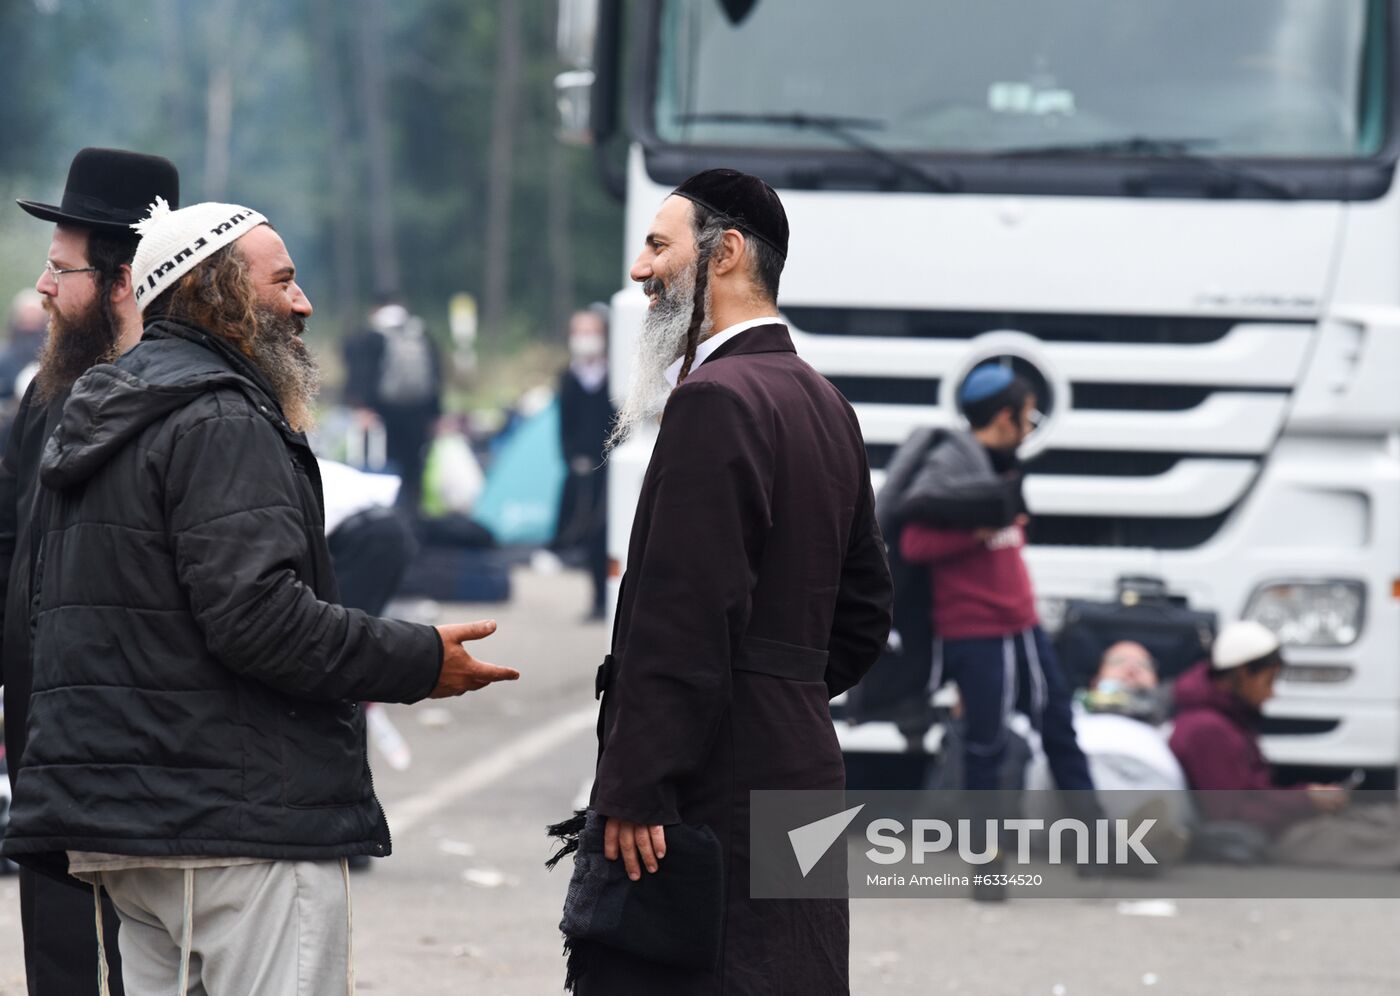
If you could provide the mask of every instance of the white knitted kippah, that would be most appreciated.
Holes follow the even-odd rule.
[[[1280,640],[1274,633],[1258,622],[1250,620],[1231,623],[1223,628],[1213,643],[1211,659],[1212,667],[1217,671],[1230,669],[1265,657],[1280,650]]]
[[[262,214],[242,206],[210,202],[196,204],[173,211],[163,197],[157,197],[147,217],[131,226],[141,236],[132,264],[132,276],[138,312],[144,312],[146,306],[204,259],[238,239],[267,220]]]

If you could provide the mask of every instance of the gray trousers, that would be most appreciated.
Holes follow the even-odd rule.
[[[121,919],[119,942],[123,983],[128,996],[170,996],[175,993],[197,996],[354,996],[351,908],[348,871],[344,861],[274,862],[197,869],[141,868],[95,873]]]

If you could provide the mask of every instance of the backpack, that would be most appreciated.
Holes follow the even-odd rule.
[[[424,331],[420,320],[411,317],[405,325],[383,332],[384,346],[378,384],[378,397],[383,402],[399,405],[415,404],[430,400],[436,392],[432,343]]]
[[[888,476],[877,499],[877,508],[884,513],[880,523],[888,549],[889,563],[894,590],[893,629],[885,651],[860,683],[849,694],[848,718],[855,723],[877,720],[890,720],[909,725],[919,741],[932,722],[929,706],[934,636],[930,612],[932,597],[929,566],[904,562],[899,553],[899,535],[904,525],[890,512],[932,451],[947,439],[947,431],[936,429],[925,434],[916,434],[894,455],[887,466]]]

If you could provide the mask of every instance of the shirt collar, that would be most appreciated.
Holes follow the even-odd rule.
[[[753,319],[733,325],[709,337],[698,345],[692,367],[692,372],[703,364],[720,347],[743,332],[759,326],[774,324],[785,324],[781,318],[775,315]],[[683,361],[683,357],[670,365],[664,373],[665,378],[673,389],[677,386]]]

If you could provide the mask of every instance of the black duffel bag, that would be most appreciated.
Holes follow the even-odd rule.
[[[1069,600],[1055,644],[1066,677],[1074,688],[1086,687],[1098,669],[1103,653],[1116,642],[1128,640],[1142,644],[1155,658],[1159,678],[1166,683],[1205,657],[1217,629],[1216,613],[1191,609],[1185,597],[1169,593],[1163,580],[1146,577],[1122,577],[1118,583],[1118,598],[1112,601]]]

